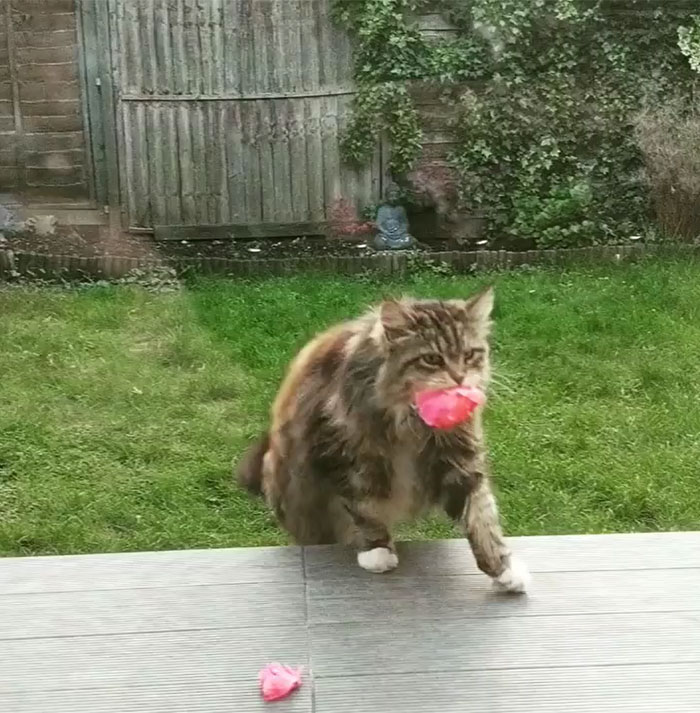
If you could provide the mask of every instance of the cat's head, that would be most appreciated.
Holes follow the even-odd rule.
[[[489,335],[494,297],[492,288],[488,288],[468,299],[442,301],[414,300],[386,301],[379,308],[379,320],[386,361],[381,376],[381,387],[385,398],[397,405],[412,403],[415,393],[425,389],[441,389],[460,385],[473,386],[485,389],[489,378]]]

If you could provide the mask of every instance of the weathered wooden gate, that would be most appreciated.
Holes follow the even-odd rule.
[[[166,225],[245,225],[250,235],[319,232],[333,203],[342,196],[360,205],[375,201],[381,189],[380,157],[367,170],[355,171],[343,165],[339,151],[339,135],[347,121],[353,93],[351,52],[348,38],[334,26],[329,14],[331,0],[99,0],[95,6],[88,0],[95,18],[97,37],[109,38],[109,73],[100,75],[100,59],[91,67],[87,45],[87,73],[95,72],[102,98],[91,111],[113,111],[121,201],[130,227],[151,228]],[[111,92],[114,101],[104,101],[104,92]],[[98,39],[96,52],[107,50]],[[106,156],[105,171],[113,162]],[[103,117],[108,128],[112,117]]]

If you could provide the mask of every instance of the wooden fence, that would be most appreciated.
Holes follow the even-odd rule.
[[[83,201],[88,198],[88,182],[79,72],[76,18],[71,0],[0,0],[0,194],[26,194],[35,199],[42,197]]]
[[[100,94],[92,103],[91,113],[101,113],[106,133],[115,132],[116,157],[107,156],[105,170],[118,174],[119,190],[130,227],[145,228],[167,225],[247,225],[250,231],[264,235],[268,226],[287,226],[289,234],[320,231],[334,202],[343,196],[363,205],[377,199],[381,189],[381,155],[367,168],[356,172],[341,163],[338,137],[347,121],[353,94],[351,49],[348,38],[335,27],[329,15],[331,0],[103,0],[82,2],[88,88],[98,85]],[[90,56],[100,52],[110,59]]]

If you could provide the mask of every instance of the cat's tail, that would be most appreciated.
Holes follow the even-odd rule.
[[[235,473],[236,479],[239,485],[255,495],[263,495],[262,485],[263,465],[263,459],[269,447],[269,434],[265,433],[252,444],[251,444],[238,463],[235,469]]]

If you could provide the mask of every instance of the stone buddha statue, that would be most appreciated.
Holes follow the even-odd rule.
[[[374,247],[379,250],[410,249],[416,245],[415,239],[410,235],[408,218],[405,208],[399,204],[400,194],[399,186],[391,182],[387,187],[385,193],[385,201],[378,209],[376,219],[377,232],[374,238]]]

